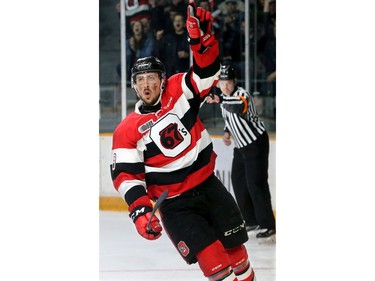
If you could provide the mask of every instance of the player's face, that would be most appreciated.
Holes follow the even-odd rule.
[[[219,86],[223,94],[228,95],[229,95],[234,91],[235,87],[235,85],[234,80],[220,80],[219,82]]]
[[[140,74],[136,75],[135,82],[135,89],[138,95],[143,102],[147,105],[154,105],[157,101],[160,95],[161,90],[160,85],[161,87],[161,81],[157,72],[147,72],[149,73]]]

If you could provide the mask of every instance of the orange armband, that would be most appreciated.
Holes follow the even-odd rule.
[[[246,98],[242,96],[237,96],[243,101],[244,105],[244,108],[242,112],[243,113],[245,113],[247,110],[248,106],[248,102]]]

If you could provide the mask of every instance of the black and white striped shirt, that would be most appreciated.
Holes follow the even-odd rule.
[[[253,142],[266,131],[265,125],[258,115],[251,96],[244,88],[237,86],[234,91],[230,96],[226,96],[222,92],[220,97],[222,114],[225,122],[225,126],[224,131],[229,132],[234,140],[235,147],[240,148],[247,146]]]

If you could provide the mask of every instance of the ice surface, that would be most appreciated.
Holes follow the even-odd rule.
[[[186,281],[190,281],[207,280],[200,271],[198,264],[188,265],[181,257],[170,241],[165,233],[157,240],[151,241],[142,238],[137,232],[127,212],[99,211],[99,218],[100,230],[99,235],[99,271],[100,281],[144,281],[148,280],[159,281],[177,280]],[[257,281],[276,281],[276,243],[267,243],[259,244],[256,238],[250,238],[245,245],[248,250],[249,256],[257,277]]]

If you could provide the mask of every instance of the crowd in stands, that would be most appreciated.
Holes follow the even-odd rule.
[[[126,36],[126,50],[127,72],[129,76],[132,64],[139,58],[146,56],[156,56],[163,61],[167,70],[167,77],[179,72],[186,72],[190,65],[190,59],[189,46],[187,42],[187,33],[185,25],[188,0],[125,0]],[[267,86],[263,91],[275,96],[276,66],[276,0],[249,0],[250,4],[249,31],[250,29],[249,49],[251,79],[267,81]],[[245,79],[245,6],[244,0],[196,0],[196,4],[211,12],[214,19],[213,32],[220,45],[222,63],[229,63],[236,68],[238,79]],[[120,1],[115,7],[120,16]],[[120,65],[117,69],[120,76]]]

